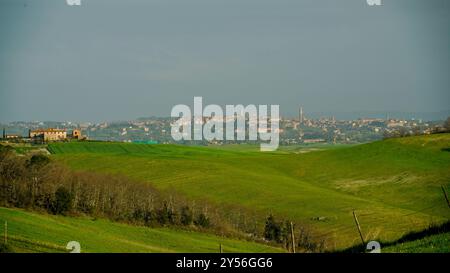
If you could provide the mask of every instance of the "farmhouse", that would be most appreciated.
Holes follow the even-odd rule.
[[[67,138],[67,133],[65,129],[59,129],[49,128],[47,129],[42,129],[30,130],[29,133],[29,137],[32,138],[40,138],[44,140],[45,141],[55,141],[66,140]]]
[[[19,139],[23,136],[16,134],[9,134],[5,136],[5,139]]]
[[[47,129],[42,129],[30,130],[29,133],[29,138],[32,139],[39,139],[46,142],[49,141],[60,141],[70,139],[85,139],[87,138],[82,136],[81,130],[77,129],[73,129],[71,134],[68,134],[66,129],[59,129],[49,128]]]
[[[3,128],[2,138],[0,139],[7,140],[18,140],[22,138],[22,136],[18,134],[8,134],[7,135],[6,130],[7,129]]]

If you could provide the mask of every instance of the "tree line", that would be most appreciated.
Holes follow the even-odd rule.
[[[80,213],[93,216],[103,216],[116,221],[123,221],[140,223],[151,226],[158,225],[173,225],[196,226],[200,228],[209,228],[213,224],[207,213],[207,206],[201,203],[193,207],[187,200],[173,193],[163,193],[147,183],[133,181],[125,176],[101,174],[89,172],[75,172],[51,160],[43,154],[36,154],[29,156],[17,155],[12,147],[0,145],[0,205],[6,207],[14,207],[44,210],[52,214],[59,214],[64,215]]]

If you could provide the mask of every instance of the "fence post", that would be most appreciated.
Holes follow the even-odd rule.
[[[296,253],[295,243],[294,234],[293,224],[294,223],[290,222],[291,235],[292,245],[292,249],[293,253]]]
[[[361,228],[359,222],[355,213],[355,211],[353,211],[353,215],[358,231],[363,245],[365,245],[364,239],[362,233]]]
[[[448,198],[447,194],[443,185],[441,187],[444,194],[444,196],[446,200],[448,206],[450,209],[450,202]]]

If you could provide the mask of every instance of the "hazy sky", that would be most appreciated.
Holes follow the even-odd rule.
[[[296,114],[299,104],[308,112],[387,111],[424,112],[450,110],[450,0],[383,0],[383,7],[369,7],[364,0],[157,0],[83,0],[80,7],[67,6],[65,0],[0,0],[0,121],[27,120],[75,120],[82,121],[121,120],[153,115],[169,117],[172,106],[179,103],[193,105],[193,96],[204,96],[204,104],[280,104],[281,114]]]

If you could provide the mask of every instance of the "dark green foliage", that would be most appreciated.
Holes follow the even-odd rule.
[[[139,208],[138,208],[134,210],[130,216],[130,220],[139,221],[144,219],[145,215],[145,211]]]
[[[14,251],[8,244],[0,243],[0,253],[14,253]]]
[[[150,226],[151,224],[156,222],[157,218],[157,214],[152,210],[146,210],[148,211],[144,211],[143,216],[143,220],[145,225]]]
[[[57,214],[63,214],[63,215],[69,211],[72,208],[73,196],[70,191],[63,187],[60,187],[56,190],[55,195],[55,199],[53,205],[51,209],[52,213]]]
[[[278,243],[282,242],[282,228],[280,223],[276,222],[274,217],[273,215],[269,215],[269,216],[266,220],[264,232],[264,237],[266,240],[273,241]]]
[[[194,222],[195,225],[205,228],[209,227],[210,223],[209,219],[204,213],[200,213],[196,218]]]
[[[176,220],[176,214],[171,207],[170,208],[166,202],[164,202],[162,208],[156,213],[158,214],[157,216],[158,222],[162,225],[171,224],[175,224]]]
[[[291,232],[290,221],[288,221],[286,220],[281,230],[281,239],[285,248],[288,249],[291,247]]]
[[[193,213],[188,206],[184,206],[181,208],[180,219],[181,224],[186,225],[191,225],[193,222]]]
[[[29,159],[27,163],[27,167],[32,168],[36,168],[38,169],[46,165],[50,162],[50,159],[46,156],[42,154],[35,154]]]

